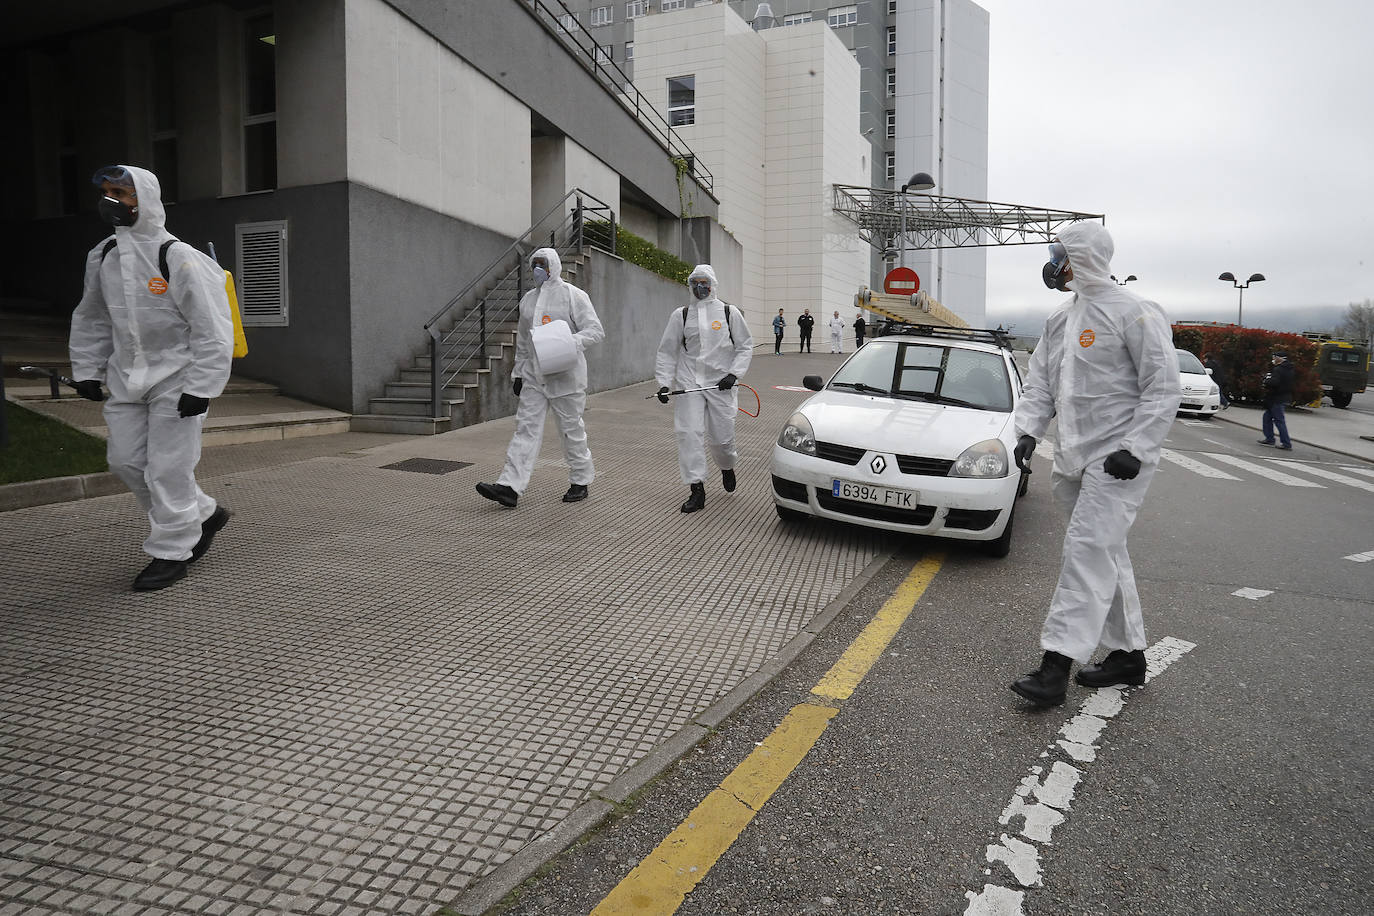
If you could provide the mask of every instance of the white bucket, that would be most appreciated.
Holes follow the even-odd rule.
[[[569,325],[560,318],[548,323],[533,327],[531,333],[537,363],[542,375],[549,376],[568,371],[574,368],[577,364],[578,351]]]

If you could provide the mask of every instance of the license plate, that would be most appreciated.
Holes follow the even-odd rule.
[[[832,493],[835,497],[855,501],[871,503],[890,507],[914,510],[918,507],[918,492],[894,489],[834,479],[832,483]]]

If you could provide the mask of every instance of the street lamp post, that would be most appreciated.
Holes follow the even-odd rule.
[[[922,191],[927,191],[935,188],[935,180],[928,174],[921,171],[912,175],[907,182],[900,187],[900,255],[899,266],[905,267],[906,235],[906,192],[910,189]]]
[[[1133,274],[1127,276],[1124,280],[1120,280],[1114,275],[1110,275],[1111,279],[1117,282],[1118,285],[1125,286],[1127,283],[1138,280],[1137,276]]]
[[[1232,282],[1233,286],[1238,289],[1239,293],[1238,306],[1238,326],[1243,327],[1243,292],[1251,283],[1263,281],[1266,279],[1264,275],[1257,273],[1252,274],[1244,283],[1240,283],[1230,271],[1219,274],[1218,280]]]

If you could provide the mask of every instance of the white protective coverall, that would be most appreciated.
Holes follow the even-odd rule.
[[[520,302],[512,380],[522,379],[522,387],[515,416],[516,430],[509,445],[505,464],[498,481],[522,495],[527,487],[542,441],[546,413],[553,411],[562,441],[565,460],[570,470],[570,484],[590,485],[595,475],[583,417],[588,383],[585,349],[604,340],[604,329],[586,292],[561,279],[561,259],[553,248],[540,248],[530,258],[546,258],[550,277],[541,285],[525,293]],[[577,352],[575,367],[545,376],[539,367],[531,335],[532,326],[560,320],[568,323]]]
[[[834,315],[828,322],[828,326],[830,334],[831,348],[831,353],[843,353],[842,337],[845,327],[845,323],[838,315]]]
[[[715,387],[727,373],[742,379],[752,360],[753,340],[740,308],[731,305],[727,324],[725,304],[718,298],[718,279],[709,265],[698,265],[688,279],[708,279],[712,293],[705,300],[692,299],[687,308],[685,324],[682,307],[673,309],[656,353],[655,375],[658,385],[672,389],[687,389],[711,386],[708,390],[675,397],[675,426],[682,483],[704,483],[707,471],[704,443],[708,445],[719,470],[734,470],[737,459],[734,430],[737,405],[737,389],[719,390]]]
[[[1127,535],[1159,463],[1161,447],[1180,403],[1178,363],[1168,319],[1158,304],[1138,297],[1109,278],[1113,243],[1104,225],[1084,221],[1059,230],[1058,239],[1068,252],[1074,298],[1048,318],[1041,341],[1031,356],[1026,386],[1014,417],[1015,434],[1042,438],[1052,418],[1058,420],[1052,486],[1056,503],[1069,514],[1060,576],[1041,635],[1042,647],[1086,664],[1099,644],[1110,650],[1143,650],[1146,645],[1141,609],[1127,547]],[[1137,478],[1120,481],[1103,471],[1104,458],[1123,448],[1142,463]]]
[[[186,244],[174,244],[167,250],[168,277],[164,283],[159,264],[159,247],[172,236],[165,228],[165,212],[156,175],[139,167],[123,166],[132,176],[138,198],[138,216],[134,225],[115,227],[116,247],[101,259],[107,238],[87,255],[83,295],[72,316],[69,349],[73,379],[103,381],[110,391],[103,410],[109,431],[107,454],[110,469],[129,487],[149,517],[150,532],[143,549],[154,558],[186,561],[202,533],[201,524],[215,512],[217,502],[199,489],[193,474],[201,453],[201,432],[206,414],[182,418],[177,409],[182,393],[211,400],[221,394],[229,378],[233,345],[232,319],[223,270],[209,257]]]

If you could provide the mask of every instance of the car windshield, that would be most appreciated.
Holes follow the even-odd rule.
[[[834,389],[1007,412],[1012,409],[1011,392],[1004,360],[996,353],[942,345],[880,338],[859,350],[831,379],[829,387]]]
[[[1189,351],[1180,349],[1177,351],[1179,366],[1180,373],[1205,374],[1205,369],[1197,357]]]

